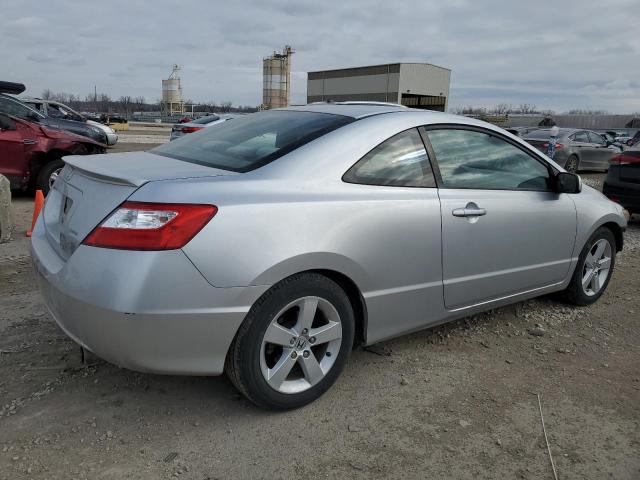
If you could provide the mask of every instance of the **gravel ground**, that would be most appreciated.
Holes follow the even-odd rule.
[[[77,346],[58,329],[46,311],[37,292],[27,252],[28,242],[22,235],[31,216],[32,200],[21,196],[13,201],[18,230],[12,243],[0,246],[0,479],[97,479],[360,478],[553,479],[542,431],[536,393],[540,395],[551,449],[560,479],[640,479],[640,296],[640,222],[636,216],[625,235],[626,249],[618,256],[616,269],[607,292],[593,307],[575,309],[547,296],[355,351],[341,379],[316,403],[289,413],[262,412],[243,399],[224,378],[175,377],[140,374],[121,369],[92,356],[82,365]],[[584,175],[589,182],[601,179],[602,175]]]

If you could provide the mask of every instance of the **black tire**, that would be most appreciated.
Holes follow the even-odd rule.
[[[577,173],[579,169],[580,162],[578,156],[574,154],[570,155],[565,163],[565,167],[564,167],[567,172],[573,173]]]
[[[570,283],[564,292],[562,292],[565,300],[575,305],[582,306],[589,305],[597,301],[606,289],[613,273],[615,265],[616,243],[615,238],[611,230],[605,227],[601,227],[593,233],[584,246],[581,252]],[[608,241],[611,247],[611,261],[608,275],[604,283],[598,292],[592,295],[587,295],[583,289],[582,282],[585,266],[585,261],[589,253],[595,244],[595,243],[602,239]]]
[[[324,276],[316,273],[300,273],[283,280],[268,290],[252,307],[239,329],[228,353],[225,368],[226,374],[238,390],[252,402],[262,408],[280,410],[299,408],[315,400],[328,390],[341,373],[352,350],[355,327],[354,313],[348,297],[338,284]],[[320,381],[306,390],[296,393],[281,393],[269,385],[263,375],[260,364],[261,358],[261,347],[266,330],[279,312],[294,300],[309,296],[319,297],[330,302],[339,315],[342,328],[342,339],[337,357],[332,366]]]
[[[60,170],[64,167],[64,163],[61,159],[57,159],[49,162],[42,166],[38,174],[35,186],[36,189],[43,190],[44,195],[46,196],[50,189],[49,181],[51,176],[56,170]]]

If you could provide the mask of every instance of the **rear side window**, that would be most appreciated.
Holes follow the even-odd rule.
[[[517,147],[498,137],[477,131],[456,129],[436,129],[427,131],[429,140],[432,146],[441,175],[443,188],[462,189],[525,190],[549,190],[549,173],[547,166]]]
[[[435,187],[435,182],[425,148],[417,129],[412,129],[400,133],[390,138],[373,149],[355,164],[343,177],[344,182],[371,185],[409,187]]]
[[[581,143],[590,143],[590,141],[587,132],[583,131],[582,131],[575,133],[572,139],[573,141]]]
[[[204,129],[155,148],[150,151],[156,154],[206,166],[239,172],[251,171],[264,165],[327,133],[353,121],[353,117],[315,112],[284,110],[275,110],[256,113],[236,118],[232,121],[222,123],[213,128]]]
[[[603,136],[595,132],[588,132],[589,137],[591,141],[591,143],[597,144],[602,146],[606,145],[606,142]]]

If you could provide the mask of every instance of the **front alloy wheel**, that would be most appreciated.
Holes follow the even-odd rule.
[[[615,238],[611,230],[605,227],[600,227],[587,241],[581,252],[570,283],[564,292],[564,297],[570,302],[576,305],[588,305],[594,303],[604,292],[611,278],[615,264],[616,243]]]
[[[602,288],[605,284],[609,276],[612,258],[612,245],[605,239],[600,239],[592,246],[587,255],[583,266],[582,281],[582,286],[584,293],[588,296],[596,295]]]
[[[353,345],[355,323],[352,305],[344,290],[332,280],[318,273],[308,272],[294,275],[271,287],[252,307],[239,329],[228,353],[225,369],[228,376],[237,388],[251,401],[261,407],[275,409],[287,409],[300,407],[318,398],[333,384],[343,369]]]

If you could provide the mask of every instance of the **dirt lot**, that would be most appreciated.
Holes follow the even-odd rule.
[[[626,234],[626,243],[607,293],[591,308],[573,308],[547,297],[523,303],[354,352],[342,377],[324,397],[304,409],[285,413],[262,412],[244,400],[224,378],[199,378],[147,375],[127,371],[90,356],[86,365],[80,363],[79,349],[53,323],[35,289],[25,232],[33,203],[26,196],[13,200],[18,229],[12,242],[0,247],[0,479],[139,479],[182,478],[200,480],[219,478],[453,478],[458,479],[553,478],[542,432],[536,392],[540,395],[553,456],[560,479],[640,479],[640,222],[636,217]],[[585,175],[589,183],[598,184],[602,175]]]

